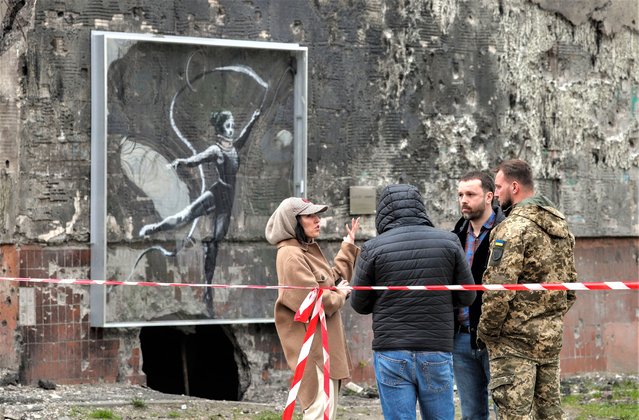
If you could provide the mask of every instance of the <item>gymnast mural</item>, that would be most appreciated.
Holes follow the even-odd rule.
[[[292,132],[294,124],[295,61],[289,51],[212,47],[189,47],[123,40],[109,48],[107,87],[108,102],[107,143],[107,249],[106,276],[110,279],[190,283],[256,283],[268,281],[267,267],[251,265],[255,257],[255,238],[263,237],[263,227],[272,211],[271,205],[294,193]],[[265,319],[273,316],[268,300],[241,299],[243,292],[202,288],[165,289],[161,288],[124,289],[110,286],[106,291],[105,322],[167,319]],[[245,237],[251,241],[250,251],[244,245]]]
[[[217,180],[207,187],[204,177],[202,177],[202,194],[181,211],[165,218],[161,221],[143,226],[139,232],[139,236],[148,236],[158,232],[177,228],[195,221],[201,216],[207,215],[213,219],[213,230],[211,236],[202,240],[205,255],[204,270],[206,283],[211,284],[215,270],[218,249],[228,230],[235,196],[236,177],[240,163],[239,152],[249,139],[252,128],[260,115],[269,87],[251,68],[244,66],[227,66],[214,69],[210,72],[237,72],[247,75],[264,88],[264,95],[259,108],[254,111],[246,126],[235,137],[235,122],[232,112],[228,110],[213,111],[210,116],[210,124],[214,127],[215,135],[212,145],[205,150],[186,158],[177,158],[170,164],[174,169],[182,165],[189,167],[198,166],[204,163],[213,163],[217,171]],[[176,99],[188,88],[193,89],[191,80],[186,87],[176,93],[171,103],[171,124],[178,136],[184,141],[189,142],[177,127],[173,118],[173,110]],[[205,292],[204,299],[208,309],[212,313],[212,289],[208,288]],[[208,71],[196,76],[196,80],[205,77]],[[191,60],[191,56],[187,63],[186,74]],[[169,256],[180,250],[165,253]],[[187,239],[191,238],[192,229]],[[149,250],[159,248],[152,246]]]

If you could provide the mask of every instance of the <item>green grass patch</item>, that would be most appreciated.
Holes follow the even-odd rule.
[[[568,395],[570,396],[566,396],[562,397],[562,404],[568,406],[576,406],[580,405],[581,398],[578,396],[572,395]]]
[[[89,418],[96,419],[112,419],[119,420],[120,418],[114,414],[111,410],[105,409],[98,409],[93,411],[89,414]]]
[[[147,408],[147,403],[143,400],[138,398],[134,398],[131,403],[135,408],[142,409]]]
[[[252,420],[280,420],[282,417],[282,413],[280,413],[268,410],[266,411],[260,412],[251,417]],[[300,420],[302,419],[302,415],[298,414],[294,414],[293,417],[294,420]]]
[[[562,397],[562,404],[579,413],[576,420],[603,419],[639,420],[639,384],[633,382],[625,379],[625,381],[609,383],[604,385],[596,385],[592,383],[585,384],[585,387],[590,390],[588,393],[577,395],[570,395]]]
[[[78,416],[82,414],[82,410],[79,408],[74,406],[72,407],[71,407],[68,413],[69,416],[74,417]]]
[[[616,404],[603,403],[601,404],[586,404],[581,409],[581,413],[578,415],[577,420],[599,419],[639,420],[639,406],[636,404],[628,404],[624,403]]]

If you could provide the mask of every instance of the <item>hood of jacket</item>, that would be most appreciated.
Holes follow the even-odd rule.
[[[290,197],[283,200],[268,220],[265,230],[265,236],[268,242],[274,245],[285,240],[296,238],[297,215],[308,215],[322,213],[328,209],[328,205],[315,204],[305,198],[297,197]]]
[[[510,217],[518,216],[526,218],[530,220],[536,224],[549,235],[561,238],[568,238],[570,234],[565,216],[561,213],[549,199],[542,195],[536,195],[522,201],[514,206],[509,216]]]
[[[377,233],[381,234],[396,227],[417,225],[434,226],[427,215],[421,194],[415,186],[406,184],[394,184],[384,188],[380,196],[377,208],[376,219],[376,225]]]
[[[296,238],[295,230],[297,223],[296,215],[287,207],[285,199],[278,207],[268,220],[265,230],[265,237],[270,244],[275,245],[282,241]]]

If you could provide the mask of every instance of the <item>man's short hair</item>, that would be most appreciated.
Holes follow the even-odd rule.
[[[530,189],[534,189],[534,182],[531,167],[525,161],[518,159],[512,159],[501,162],[497,167],[495,171],[496,172],[502,171],[505,177],[510,180],[516,181],[522,185]]]
[[[495,189],[494,179],[491,175],[485,172],[479,171],[471,171],[464,175],[460,180],[460,182],[464,181],[476,180],[474,179],[480,180],[481,186],[484,193],[490,192],[494,193]]]

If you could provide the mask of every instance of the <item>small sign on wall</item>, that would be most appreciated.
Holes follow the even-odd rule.
[[[376,214],[376,188],[372,186],[350,186],[350,214],[357,215]]]

